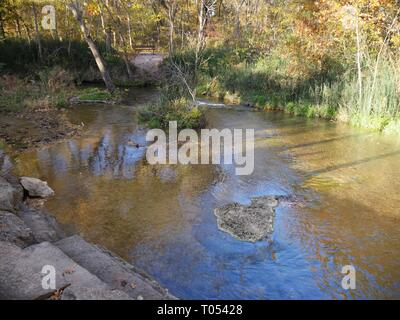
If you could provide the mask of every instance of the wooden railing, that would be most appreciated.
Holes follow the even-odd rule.
[[[138,46],[134,46],[134,51],[140,53],[149,52],[149,51],[154,54],[156,50],[157,49],[155,45],[142,45]]]

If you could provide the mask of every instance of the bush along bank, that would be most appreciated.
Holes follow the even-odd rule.
[[[184,97],[169,99],[162,96],[157,101],[142,108],[139,114],[139,120],[143,123],[147,124],[148,127],[153,128],[168,128],[169,121],[177,121],[178,129],[182,129],[186,128],[197,129],[203,128],[205,125],[204,112],[192,101]]]
[[[170,121],[177,121],[178,129],[190,128],[191,129],[199,129],[204,128],[206,123],[205,118],[204,109],[200,108],[199,107],[196,101],[194,101],[184,84],[179,80],[177,80],[174,74],[164,70],[164,78],[162,79],[159,98],[155,101],[141,108],[139,115],[139,121],[151,128],[168,128]],[[164,67],[165,68],[169,68],[168,61]]]

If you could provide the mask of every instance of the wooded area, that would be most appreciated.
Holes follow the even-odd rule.
[[[1,71],[6,74],[35,77],[45,68],[50,69],[58,66],[71,73],[74,80],[84,81],[101,77],[86,74],[89,66],[100,74],[109,91],[113,94],[116,85],[140,80],[135,73],[129,59],[143,47],[170,55],[168,75],[179,88],[179,98],[187,95],[192,101],[200,94],[212,95],[233,103],[251,103],[262,109],[279,109],[300,115],[350,121],[354,124],[379,130],[399,130],[400,40],[399,4],[397,0],[318,0],[275,1],[269,0],[106,0],[44,1],[4,0],[0,10]],[[44,5],[54,5],[56,19],[54,29],[44,29],[41,22],[51,12]],[[87,45],[92,56],[88,56]]]

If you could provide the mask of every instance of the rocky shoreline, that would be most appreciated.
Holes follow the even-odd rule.
[[[32,207],[32,203],[37,199],[45,198],[53,195],[53,190],[44,182],[37,179],[25,177],[19,178],[9,174],[1,174],[0,180],[0,299],[33,300],[37,299],[54,300],[130,300],[177,299],[173,295],[142,271],[105,249],[85,241],[82,237],[75,235],[67,238],[60,228],[55,218],[42,210]],[[55,267],[55,288],[46,289],[42,284],[44,275],[43,271],[45,266]]]

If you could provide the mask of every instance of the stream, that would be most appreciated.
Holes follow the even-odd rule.
[[[255,170],[251,176],[236,176],[233,165],[177,165],[151,166],[145,162],[145,132],[137,123],[137,108],[157,95],[152,89],[136,89],[131,92],[129,105],[79,105],[69,110],[69,116],[74,123],[86,125],[81,136],[34,151],[27,151],[11,159],[15,174],[37,177],[47,181],[57,194],[44,204],[69,234],[78,233],[88,240],[108,248],[147,272],[179,298],[196,299],[365,299],[400,298],[400,139],[360,130],[324,120],[294,117],[277,112],[260,112],[226,109],[209,109],[206,115],[209,128],[255,128]],[[302,199],[300,203],[283,202],[277,208],[272,240],[253,243],[239,241],[218,229],[213,209],[232,202],[250,203],[250,198],[264,195],[294,195]],[[353,265],[356,270],[356,290],[344,290],[341,285],[342,277],[341,270],[344,265]]]

